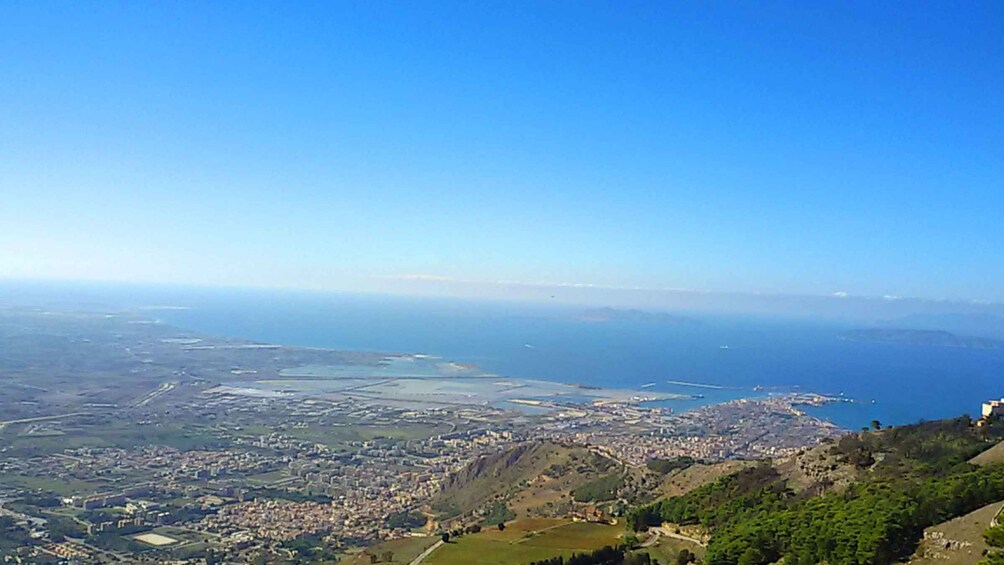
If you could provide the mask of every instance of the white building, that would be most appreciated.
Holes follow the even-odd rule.
[[[985,418],[1004,415],[1004,398],[990,401],[982,404],[982,416]]]

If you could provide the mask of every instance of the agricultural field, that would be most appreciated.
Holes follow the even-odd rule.
[[[419,439],[425,439],[435,435],[451,432],[457,428],[448,424],[434,425],[413,423],[379,425],[375,424],[357,425],[337,425],[315,426],[300,428],[290,428],[282,430],[283,435],[297,439],[319,443],[335,450],[344,449],[349,442],[370,441],[377,439],[412,440]]]
[[[97,481],[92,482],[73,479],[65,480],[48,477],[37,477],[9,474],[0,474],[0,485],[10,487],[17,487],[29,490],[40,490],[62,496],[68,496],[82,492],[87,493],[100,490],[103,484]]]
[[[464,536],[443,546],[424,561],[430,565],[465,565],[476,563],[487,565],[511,565],[558,556],[568,556],[575,552],[587,552],[609,545],[617,545],[624,531],[622,527],[598,524],[571,522],[559,520],[517,520],[501,532],[496,529],[486,530],[480,533]]]
[[[676,563],[677,557],[681,551],[685,549],[696,555],[699,561],[703,561],[706,553],[706,548],[696,543],[689,541],[661,536],[658,542],[652,546],[644,550],[654,559],[663,564],[671,564]]]
[[[229,442],[210,426],[190,423],[180,424],[153,424],[140,425],[132,421],[113,420],[107,417],[90,414],[47,423],[57,435],[31,435],[20,433],[25,424],[11,425],[0,430],[0,440],[4,441],[10,455],[25,456],[40,456],[80,448],[121,448],[125,449],[152,444],[173,447],[180,450],[205,449],[230,446]]]
[[[396,539],[383,542],[370,547],[359,553],[347,556],[341,561],[347,565],[371,565],[370,556],[374,555],[381,559],[380,563],[391,565],[406,565],[439,539],[438,537],[413,537]],[[383,558],[390,552],[391,559],[388,561]]]

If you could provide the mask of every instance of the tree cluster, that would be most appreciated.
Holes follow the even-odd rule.
[[[617,547],[607,546],[590,553],[582,554],[577,553],[567,558],[561,556],[532,562],[528,565],[658,565],[657,561],[653,560],[647,553],[631,553],[624,547]]]

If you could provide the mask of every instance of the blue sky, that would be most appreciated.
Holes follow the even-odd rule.
[[[366,2],[4,2],[0,11],[0,277],[86,279],[415,292],[474,284],[483,294],[513,295],[514,281],[652,289],[675,288],[744,292],[913,296],[1004,301],[1004,41],[1004,4],[997,2]]]

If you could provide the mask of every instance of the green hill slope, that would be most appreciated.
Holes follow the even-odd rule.
[[[783,559],[790,564],[826,563],[835,564],[889,563],[912,554],[925,528],[1004,499],[1004,465],[979,466],[968,461],[998,440],[973,426],[967,417],[849,435],[815,453],[815,457],[825,456],[824,464],[846,480],[843,488],[821,489],[813,487],[831,478],[803,468],[764,463],[727,476],[681,496],[671,497],[633,510],[628,521],[636,530],[666,522],[701,525],[712,533],[707,550],[707,563],[715,565],[735,564],[762,565]],[[799,485],[793,479],[800,472],[803,480]]]

